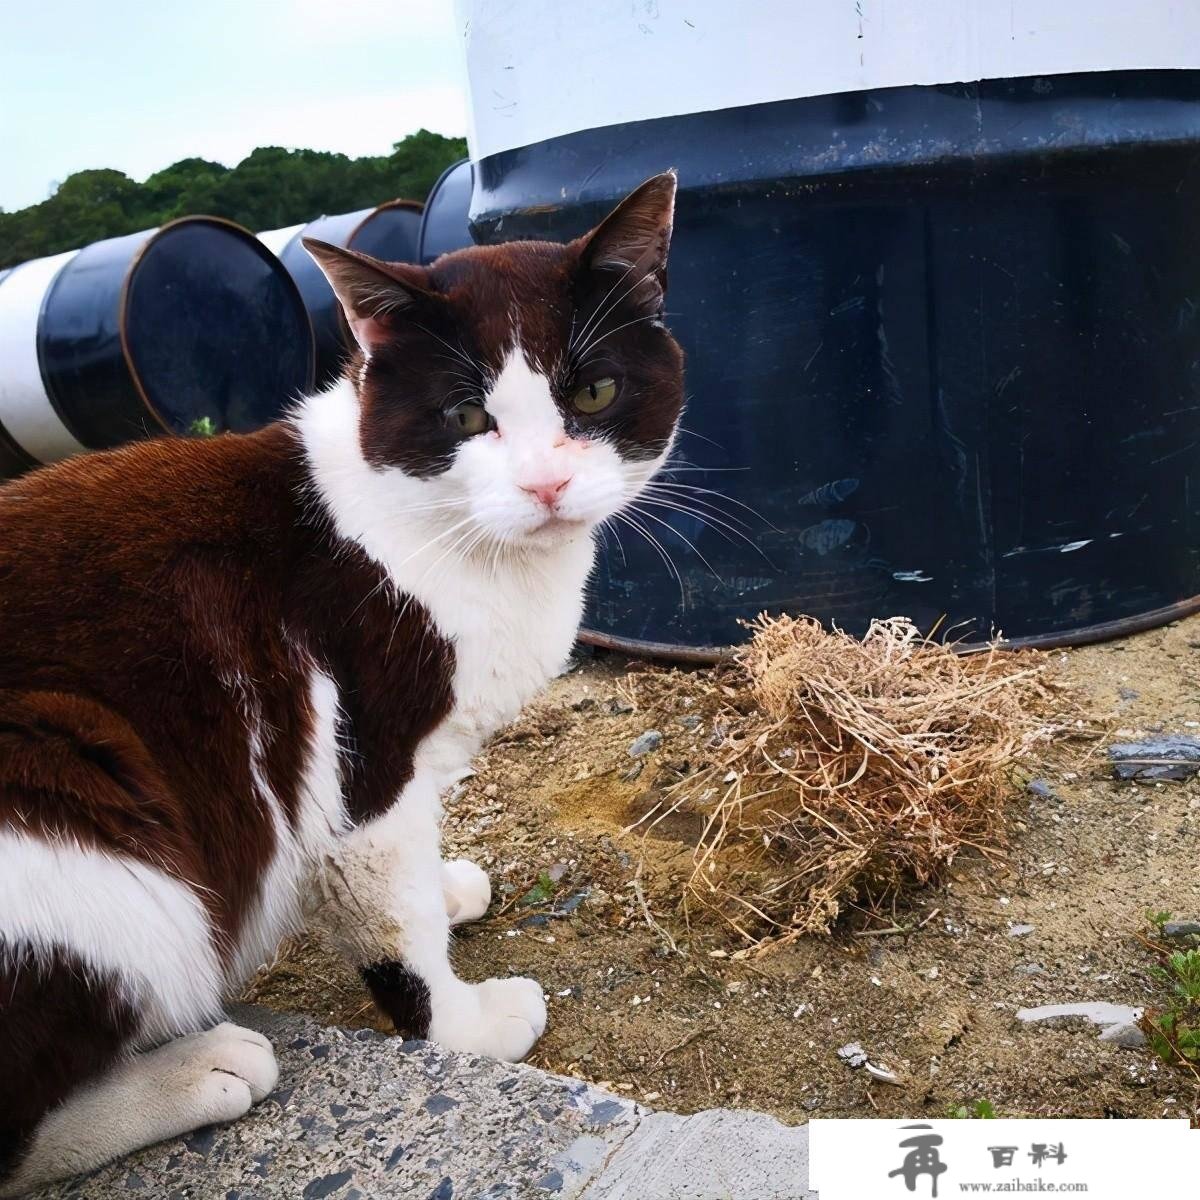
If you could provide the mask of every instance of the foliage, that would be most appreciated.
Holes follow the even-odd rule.
[[[203,416],[194,420],[190,425],[188,431],[190,435],[197,437],[211,437],[215,436],[217,432],[217,428],[211,417],[207,416]]]
[[[1166,987],[1166,996],[1162,1006],[1147,1007],[1139,1023],[1151,1048],[1160,1059],[1183,1069],[1200,1083],[1200,948],[1176,949],[1164,942],[1166,922],[1171,919],[1171,913],[1148,910],[1146,915],[1155,937],[1138,936],[1139,940],[1156,954],[1159,963],[1150,968],[1150,974]],[[1200,1118],[1199,1113],[1193,1117],[1194,1125]]]
[[[1153,926],[1158,936],[1163,936],[1163,926],[1168,922],[1172,920],[1172,912],[1165,910],[1157,911],[1148,909],[1146,912],[1146,918],[1149,924]]]
[[[961,1104],[949,1107],[946,1116],[951,1119],[997,1119],[997,1112],[992,1102],[984,1097],[969,1104]]]
[[[1192,1065],[1200,1064],[1200,949],[1174,951],[1169,954],[1162,965],[1154,968],[1152,972],[1169,989],[1164,1008],[1148,1010],[1144,1019],[1144,1028],[1153,1049],[1164,1061]]]
[[[82,246],[98,240],[152,228],[183,215],[198,214],[226,217],[256,232],[296,224],[319,216],[365,208],[399,196],[423,201],[442,169],[466,153],[465,141],[421,130],[396,143],[391,155],[355,158],[331,152],[260,146],[234,168],[200,158],[186,158],[154,174],[140,184],[116,170],[98,169],[76,172],[60,184],[48,200],[13,213],[0,212],[0,268]]]
[[[535,884],[518,901],[519,906],[531,906],[545,903],[551,899],[557,890],[556,885],[547,871],[541,871]]]

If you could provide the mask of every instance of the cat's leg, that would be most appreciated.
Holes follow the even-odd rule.
[[[195,889],[151,864],[66,837],[44,838],[0,826],[0,1195],[12,1195],[46,1181],[72,1175],[157,1140],[242,1113],[274,1084],[275,1068],[269,1045],[259,1034],[219,1025],[222,971],[207,913]],[[180,1039],[179,1032],[210,1030]]]
[[[401,1032],[413,1037],[428,1037],[451,1049],[478,1052],[510,1061],[525,1057],[545,1028],[545,1004],[540,984],[525,978],[493,979],[469,985],[455,975],[448,958],[450,924],[439,842],[440,809],[435,786],[418,772],[390,812],[345,837],[323,872],[324,900],[314,917],[361,972],[376,1001]]]
[[[458,859],[442,863],[442,884],[446,909],[451,926],[480,919],[485,914],[491,902],[491,886],[487,874],[477,864],[465,859]]]
[[[270,1042],[257,1032],[226,1023],[121,1061],[106,1074],[73,1092],[38,1123],[12,1177],[0,1183],[0,1196],[16,1196],[52,1181],[83,1173],[143,1147],[210,1124],[236,1120],[274,1088],[278,1073]]]

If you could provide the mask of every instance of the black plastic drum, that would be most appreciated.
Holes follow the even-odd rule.
[[[664,508],[646,522],[679,564],[683,595],[652,549],[625,529],[601,561],[586,620],[598,641],[685,653],[739,642],[742,621],[762,610],[812,614],[859,633],[872,618],[900,614],[968,642],[1000,632],[1013,639],[1061,644],[1158,623],[1195,608],[1200,590],[1200,70],[1113,72],[894,89],[784,101],[593,129],[485,158],[476,165],[471,224],[480,240],[578,235],[642,178],[676,165],[682,183],[670,269],[669,322],[688,352],[688,403],[675,482],[713,489],[763,515],[725,504],[746,536]]]
[[[473,171],[471,162],[465,158],[447,168],[436,182],[427,199],[420,230],[418,260],[422,264],[429,264],[442,254],[473,244],[468,221],[472,189]]]
[[[337,301],[326,279],[304,247],[302,239],[308,237],[357,250],[387,261],[417,262],[418,240],[422,219],[422,205],[414,200],[392,200],[376,208],[319,218],[307,224],[260,235],[264,242],[273,248],[297,285],[312,323],[316,344],[316,385],[325,387],[340,375],[346,359],[348,333]]]
[[[84,450],[106,448],[140,437],[207,430],[252,431],[280,415],[289,401],[312,387],[312,337],[307,318],[291,278],[250,232],[217,218],[188,217],[155,230],[102,241],[75,252],[21,264],[0,280],[0,470],[8,473]]]

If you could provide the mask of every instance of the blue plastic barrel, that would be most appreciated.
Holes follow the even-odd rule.
[[[7,475],[86,450],[107,448],[135,438],[207,428],[248,432],[279,416],[289,402],[312,387],[312,333],[291,277],[252,234],[226,220],[191,216],[153,230],[97,242],[81,250],[23,263],[0,278],[0,471]]]
[[[464,159],[449,166],[437,180],[426,201],[419,237],[418,262],[428,264],[443,254],[473,244],[468,222],[473,178],[473,169],[469,160]]]
[[[259,234],[260,238],[279,258],[296,283],[312,324],[316,345],[316,385],[323,388],[340,376],[349,350],[348,333],[337,300],[323,274],[303,246],[303,238],[312,238],[357,250],[388,261],[416,262],[418,257],[418,239],[422,221],[422,205],[415,201],[396,199],[373,208],[331,216],[322,216],[310,222]]]
[[[898,0],[822,6],[694,0],[583,7],[564,22],[547,1],[461,0],[472,113],[472,232],[481,241],[580,235],[643,178],[675,166],[681,183],[669,272],[668,322],[686,350],[688,405],[676,450],[675,499],[692,513],[647,505],[644,522],[677,563],[678,583],[651,547],[622,527],[601,557],[585,619],[597,642],[703,657],[744,639],[743,621],[762,611],[812,614],[856,632],[895,613],[969,643],[999,632],[1021,642],[1066,643],[1158,624],[1200,606],[1200,7],[1166,0],[1061,0],[1053,5],[998,5],[989,0]]]

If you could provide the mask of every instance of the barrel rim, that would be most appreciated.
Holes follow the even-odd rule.
[[[224,227],[244,239],[262,260],[282,266],[280,259],[263,244],[254,233],[239,223],[223,217],[205,214],[189,214],[169,221],[152,231],[132,256],[124,274],[118,300],[118,330],[122,353],[131,380],[143,406],[160,429],[169,435],[176,435],[176,431],[166,422],[151,402],[135,363],[128,335],[127,320],[133,279],[149,248],[170,230],[184,224],[205,223]],[[308,330],[307,380],[304,386],[304,394],[310,394],[315,386],[316,355],[315,336],[310,317],[298,287],[287,269],[283,268],[275,274],[283,276],[294,306],[302,317],[304,327]]]
[[[425,202],[399,197],[383,202],[373,208],[354,226],[345,239],[345,248],[354,250],[354,241],[372,220],[383,210],[402,209],[415,212],[420,216],[415,242],[416,253],[419,261],[421,232],[424,227]],[[342,331],[344,335],[348,333],[348,328]]]
[[[1126,617],[1070,629],[1009,639],[1001,637],[994,642],[977,641],[952,644],[956,652],[965,655],[980,653],[995,647],[1006,650],[1037,649],[1045,650],[1086,645],[1109,641],[1158,628],[1200,612],[1200,594],[1164,606]],[[581,627],[577,640],[584,644],[629,655],[700,665],[715,665],[732,660],[742,647],[738,645],[722,646],[691,646],[623,637]]]
[[[353,250],[355,239],[379,213],[386,210],[401,209],[412,211],[420,215],[421,221],[417,231],[416,246],[418,260],[420,245],[420,232],[423,227],[424,202],[405,198],[394,198],[383,202],[368,211],[346,236],[343,243],[345,248]],[[352,352],[357,346],[340,302],[335,302],[334,319],[337,325],[340,337],[345,349]],[[304,234],[302,229],[287,245],[284,249],[290,250],[298,238]],[[327,218],[330,214],[323,214],[306,225],[305,230],[317,221]]]
[[[346,248],[353,249],[355,239],[371,220],[375,218],[381,211],[396,209],[405,209],[418,213],[422,219],[417,231],[417,247],[419,251],[421,229],[425,223],[423,219],[425,207],[424,202],[402,197],[398,197],[380,203],[372,209],[356,224],[348,235],[345,244]]]
[[[0,462],[7,458],[12,463],[20,467],[21,471],[26,471],[35,469],[43,464],[26,451],[16,440],[0,420]],[[13,477],[0,475],[0,486],[8,482]]]

